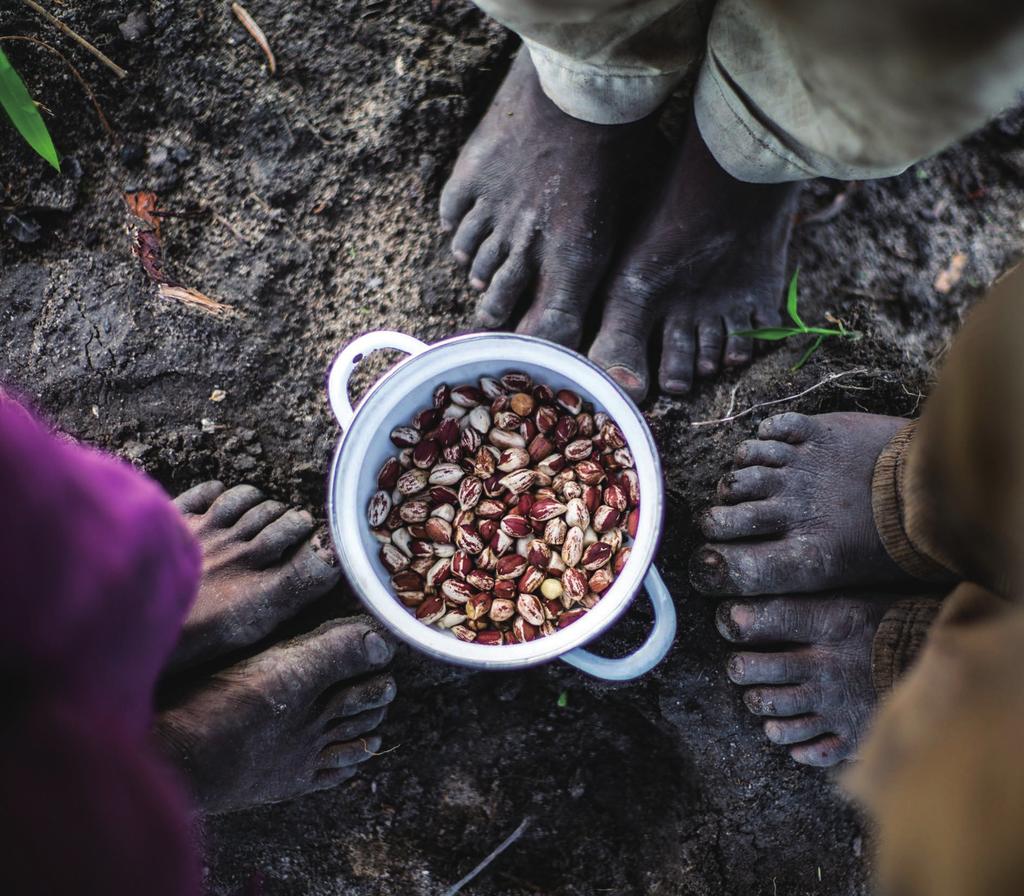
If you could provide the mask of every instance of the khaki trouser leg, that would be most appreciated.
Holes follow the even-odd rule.
[[[721,0],[715,6],[708,35],[704,38],[712,0],[479,0],[477,5],[524,37],[547,95],[566,113],[594,123],[615,124],[637,120],[655,111],[705,53],[693,104],[702,136],[721,166],[742,181],[781,182],[824,176],[848,180],[892,175],[966,135],[1012,104],[1024,84],[1024,10],[999,0]]]
[[[1024,766],[1018,757],[1024,733],[1024,352],[1024,269],[1007,276],[974,311],[952,348],[940,380],[911,439],[902,446],[898,491],[899,523],[883,533],[892,557],[915,564],[923,560],[966,581],[947,599],[914,665],[889,696],[861,753],[861,761],[847,777],[847,784],[879,822],[879,878],[883,892],[905,896],[1006,896],[1024,892]]]
[[[569,3],[558,0],[474,0],[485,12],[520,35],[530,53],[546,95],[567,115],[598,124],[620,124],[639,120],[657,110],[689,72],[695,71],[704,49],[706,31],[713,0],[578,0]]]

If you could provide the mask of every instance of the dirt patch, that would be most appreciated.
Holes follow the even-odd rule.
[[[336,348],[361,331],[388,326],[430,340],[465,327],[473,300],[436,230],[435,203],[445,172],[507,66],[515,41],[467,5],[418,3],[249,4],[278,56],[278,76],[268,78],[262,55],[224,4],[66,0],[59,12],[131,73],[121,82],[18,8],[0,10],[0,34],[31,34],[59,44],[92,85],[118,136],[109,140],[77,82],[31,44],[3,44],[45,106],[67,174],[57,180],[11,138],[0,149],[0,379],[20,387],[65,429],[145,467],[174,492],[209,477],[253,482],[282,498],[320,509],[328,457],[337,436],[323,398],[323,374]],[[401,695],[387,727],[391,753],[374,760],[369,774],[337,792],[211,821],[206,830],[210,892],[227,895],[260,878],[267,894],[436,894],[461,876],[529,816],[529,832],[465,892],[475,894],[859,894],[867,890],[862,829],[825,774],[798,768],[765,742],[721,672],[724,650],[712,627],[713,604],[689,593],[684,566],[697,537],[692,522],[733,452],[768,409],[729,425],[694,428],[691,423],[799,392],[833,374],[864,368],[782,407],[808,411],[857,408],[904,415],[916,414],[936,360],[966,307],[1021,251],[1024,198],[1023,117],[1013,113],[970,141],[893,179],[859,186],[834,220],[799,227],[794,244],[809,320],[829,310],[868,335],[857,344],[827,344],[799,374],[788,371],[802,347],[784,347],[761,357],[752,369],[700,390],[690,402],[656,401],[647,411],[665,458],[671,507],[659,564],[677,598],[681,622],[678,644],[660,670],[635,686],[604,686],[557,665],[522,674],[470,675],[404,653],[398,666]],[[176,277],[238,311],[222,319],[157,298],[129,250],[120,192],[135,188],[157,190],[166,208],[186,214],[165,223],[166,254]],[[640,642],[650,614],[640,604],[597,649],[620,652]],[[804,213],[824,208],[843,185],[818,182],[804,191]],[[932,285],[958,252],[967,256],[960,281],[945,295]]]

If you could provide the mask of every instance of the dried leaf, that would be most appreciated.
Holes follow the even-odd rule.
[[[231,7],[234,14],[263,51],[267,59],[268,68],[271,75],[276,74],[276,60],[265,34],[246,9],[239,2],[234,2]]]
[[[142,268],[149,279],[158,285],[157,292],[160,297],[177,301],[193,306],[213,315],[222,316],[232,312],[231,307],[215,300],[195,289],[179,283],[165,271],[160,229],[160,220],[162,213],[158,206],[158,196],[149,190],[123,194],[131,218],[127,224],[133,254],[138,257]]]

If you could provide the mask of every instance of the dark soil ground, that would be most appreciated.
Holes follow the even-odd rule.
[[[0,35],[34,35],[61,48],[91,84],[117,136],[106,135],[81,87],[56,58],[28,42],[2,44],[43,105],[65,164],[64,178],[52,175],[0,124],[0,379],[19,388],[69,432],[130,459],[175,491],[210,477],[249,482],[322,513],[326,464],[338,434],[322,397],[325,368],[336,349],[359,332],[387,326],[433,340],[466,326],[473,299],[437,231],[434,205],[447,170],[505,70],[516,41],[464,3],[348,2],[253,0],[249,8],[268,34],[280,67],[276,78],[226,5],[195,0],[66,0],[56,11],[130,71],[122,82],[16,2],[0,9]],[[676,647],[659,670],[633,686],[599,684],[560,664],[520,674],[473,675],[404,653],[397,670],[401,693],[387,726],[387,753],[344,789],[287,804],[209,821],[204,832],[211,894],[232,894],[261,882],[266,894],[441,894],[529,816],[529,831],[464,892],[474,896],[630,894],[857,894],[866,892],[870,837],[834,790],[832,775],[797,767],[764,740],[722,674],[723,647],[713,631],[713,603],[689,592],[686,557],[698,538],[692,521],[740,441],[772,410],[862,409],[910,416],[918,412],[938,358],[966,308],[1020,254],[1024,223],[1024,117],[1011,113],[979,135],[897,178],[859,186],[832,219],[799,225],[794,243],[807,319],[833,312],[867,336],[858,343],[827,344],[801,372],[789,372],[802,346],[784,346],[761,357],[751,370],[701,389],[692,400],[650,403],[648,416],[664,453],[670,506],[659,564],[677,598],[681,626]],[[237,309],[223,319],[157,297],[128,248],[122,190],[156,189],[166,209],[189,214],[165,221],[168,265],[178,278]],[[641,602],[599,648],[612,653],[639,644],[650,615]],[[720,426],[691,424],[800,392],[833,374],[860,369],[801,397]],[[844,185],[818,182],[804,191],[804,216],[826,209]],[[933,282],[959,252],[967,259],[961,280],[945,294]],[[339,593],[329,608],[351,607]]]

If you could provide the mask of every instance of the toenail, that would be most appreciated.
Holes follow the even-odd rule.
[[[386,641],[377,632],[369,632],[364,638],[364,645],[368,659],[375,664],[382,664],[388,661],[391,655],[391,651]]]
[[[315,555],[325,564],[332,567],[337,565],[337,558],[332,548],[320,546],[315,551]]]
[[[663,381],[663,388],[668,392],[676,394],[682,394],[690,391],[692,384],[689,380],[675,379],[667,379]]]
[[[722,558],[720,554],[712,550],[704,550],[700,556],[700,562],[704,565],[711,568],[717,568],[720,564],[721,566]]]
[[[464,251],[460,250],[453,250],[453,255],[456,260],[460,263],[464,264],[468,263],[470,259],[468,254]]]
[[[481,279],[476,277],[473,277],[469,280],[471,287],[479,291],[483,291],[487,288],[487,283]]]
[[[738,655],[734,654],[727,660],[727,675],[733,682],[738,683],[742,681],[744,676],[744,666],[742,658]]]
[[[630,389],[637,389],[641,387],[642,383],[640,378],[636,372],[622,365],[615,365],[607,369],[608,375],[625,388]]]
[[[716,365],[711,361],[703,360],[698,362],[697,367],[699,373],[704,376],[708,376],[714,373],[716,369]]]
[[[730,618],[734,625],[740,630],[745,629],[750,627],[754,620],[754,608],[745,604],[735,604],[730,607],[729,614]]]

